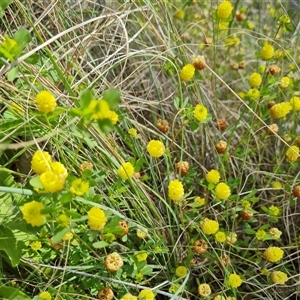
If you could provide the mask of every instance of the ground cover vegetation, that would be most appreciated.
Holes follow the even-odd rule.
[[[0,298],[45,300],[98,299],[104,300],[201,299],[225,300],[242,299],[300,299],[300,238],[299,119],[300,103],[299,80],[300,46],[297,7],[282,1],[217,1],[199,0],[177,1],[168,0],[106,1],[8,1],[1,1],[0,84],[1,117],[0,122],[0,190],[1,194],[0,239]]]

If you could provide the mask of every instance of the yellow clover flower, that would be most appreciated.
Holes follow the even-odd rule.
[[[243,283],[243,281],[240,276],[234,273],[232,274],[230,274],[227,280],[227,285],[228,287],[237,288]]]
[[[180,74],[180,78],[181,80],[186,82],[190,81],[193,77],[195,73],[195,68],[192,64],[188,64],[186,65],[181,69]]]
[[[182,278],[180,277],[185,277],[187,275],[188,271],[188,269],[184,266],[179,266],[177,267],[175,272],[176,276]]]
[[[269,214],[272,216],[278,216],[280,214],[280,210],[277,206],[271,205],[273,206],[270,206],[268,210],[269,210]]]
[[[264,240],[267,234],[264,230],[261,229],[257,231],[256,234],[256,239],[259,240]]]
[[[203,206],[204,205],[206,200],[204,199],[206,198],[202,198],[198,196],[196,197],[195,197],[194,201],[194,205],[199,206]]]
[[[255,88],[260,86],[262,81],[262,78],[260,74],[255,72],[253,73],[252,73],[249,79],[250,86]]]
[[[184,10],[182,9],[178,9],[175,14],[176,15],[174,15],[176,19],[181,20],[184,18],[185,14]]]
[[[137,229],[137,230],[136,234],[139,239],[146,239],[148,235],[148,230],[145,228],[141,229]]]
[[[295,96],[290,99],[290,103],[292,107],[292,110],[295,111],[299,111],[300,109],[300,98],[296,96]]]
[[[31,167],[33,171],[37,174],[41,174],[46,171],[50,169],[51,157],[49,153],[45,151],[37,150],[32,157],[31,162]]]
[[[228,296],[226,299],[225,297],[221,295],[218,295],[214,297],[213,300],[228,300]]]
[[[277,104],[276,104],[272,106],[269,110],[270,116],[275,119],[276,118],[282,118],[286,116],[292,109],[292,104],[291,106],[290,102],[282,102]]]
[[[137,130],[135,128],[131,128],[128,130],[128,134],[132,137],[133,137],[133,138],[137,136]]]
[[[141,262],[147,260],[148,254],[144,251],[141,252],[136,255],[136,257],[138,262]]]
[[[194,118],[201,122],[202,121],[206,119],[208,114],[208,111],[206,107],[200,104],[197,104],[195,107],[193,112]]]
[[[42,226],[44,223],[44,217],[46,217],[46,215],[42,215],[41,212],[45,207],[44,204],[36,201],[32,201],[24,204],[22,209],[21,209],[23,216],[23,218],[27,223],[32,225],[33,226]]]
[[[247,93],[248,96],[250,100],[257,100],[260,96],[260,91],[258,89],[254,88],[253,89],[249,89]]]
[[[283,250],[278,247],[273,247],[271,246],[266,249],[263,254],[264,259],[265,259],[270,262],[277,262],[283,258],[284,252]]]
[[[274,227],[269,230],[269,231],[271,234],[274,240],[278,240],[282,234],[282,232],[277,228]]]
[[[80,178],[73,180],[71,184],[70,191],[72,193],[78,196],[83,196],[89,189],[89,182],[84,181]]]
[[[233,9],[233,7],[230,1],[227,1],[225,0],[218,6],[217,11],[217,15],[219,19],[224,20],[222,19],[227,19],[230,15]]]
[[[286,159],[291,162],[296,162],[298,159],[300,155],[299,153],[300,151],[299,147],[295,146],[291,146],[286,152]]]
[[[270,275],[270,277],[273,283],[280,284],[278,285],[283,285],[288,281],[288,277],[286,273],[279,271],[273,271]]]
[[[263,47],[261,51],[261,58],[264,60],[268,60],[272,58],[274,54],[274,50],[273,46],[267,43],[263,46]]]
[[[225,232],[219,231],[215,234],[215,238],[216,242],[223,243],[226,241],[226,236]]]
[[[44,189],[44,191],[52,193],[58,192],[62,190],[64,188],[65,182],[64,178],[56,173],[55,173],[52,171],[46,171],[40,175],[40,181]]]
[[[155,157],[153,158],[158,158],[162,156],[165,152],[165,148],[164,144],[160,141],[156,140],[152,140],[148,143],[147,148],[147,150],[150,156]]]
[[[291,82],[291,79],[288,77],[282,77],[280,80],[279,86],[281,89],[285,89],[288,88]]]
[[[104,228],[105,224],[106,226],[107,219],[104,211],[98,207],[92,207],[88,212],[88,224],[91,229],[99,231]]]
[[[281,189],[282,187],[282,186],[281,182],[277,181],[276,181],[272,183],[272,187],[276,189]]]
[[[52,298],[50,293],[48,292],[43,292],[39,294],[38,297],[44,300],[51,300]]]
[[[125,180],[126,180],[132,177],[134,173],[134,169],[133,165],[129,162],[124,162],[126,163],[122,163],[122,164],[118,170],[117,172],[119,176],[120,177]]]
[[[126,293],[125,296],[124,294],[120,300],[138,300],[136,296],[134,296],[130,293]]]
[[[207,297],[211,295],[211,289],[209,285],[204,283],[202,285],[201,283],[198,287],[198,294],[202,297]]]
[[[184,194],[184,189],[182,184],[179,180],[175,179],[170,182],[168,186],[168,194],[169,198],[175,202],[178,202],[183,198]]]
[[[58,216],[56,220],[58,222],[59,226],[65,228],[70,226],[71,222],[71,218],[65,214],[62,214]]]
[[[141,291],[138,296],[138,299],[143,300],[154,300],[155,298],[155,294],[149,289],[145,289]]]
[[[66,179],[68,175],[68,171],[67,170],[63,164],[59,162],[51,162],[50,167],[51,167],[51,171],[55,173],[64,179]]]
[[[208,235],[211,235],[216,233],[219,229],[219,225],[217,221],[211,220],[207,218],[204,219],[204,220],[200,222],[200,226],[204,233]]]
[[[226,240],[227,244],[232,245],[234,245],[236,243],[237,239],[237,234],[233,232],[231,232],[226,238]]]
[[[227,184],[223,183],[219,183],[216,187],[215,189],[215,193],[218,199],[223,200],[227,200],[231,194],[231,192],[230,188]]]
[[[38,110],[42,112],[47,114],[48,113],[54,111],[57,105],[56,100],[52,93],[44,90],[44,91],[39,92],[36,96],[36,103]]]
[[[40,241],[34,241],[30,243],[30,246],[33,251],[37,251],[42,248],[42,245]]]
[[[206,175],[206,179],[209,183],[213,183],[214,184],[218,183],[220,179],[220,173],[216,170],[213,169],[209,171]]]

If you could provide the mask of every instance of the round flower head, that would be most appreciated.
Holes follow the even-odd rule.
[[[103,229],[106,224],[107,221],[106,216],[104,211],[98,207],[92,207],[88,212],[88,224],[91,229],[94,230],[101,231],[99,230]]]
[[[204,56],[196,56],[193,61],[193,66],[194,66],[196,70],[201,70],[205,68],[206,68],[206,64]]]
[[[300,155],[299,153],[300,151],[299,147],[295,146],[291,146],[286,152],[286,159],[291,162],[296,162],[298,159]]]
[[[137,136],[137,130],[135,128],[131,128],[128,130],[128,134],[132,137],[133,137],[133,138]]]
[[[108,287],[103,287],[105,288],[101,288],[98,292],[98,296],[97,294],[99,300],[113,300],[114,298],[114,293],[112,289]]]
[[[145,251],[142,251],[136,255],[137,260],[138,262],[145,261],[147,259],[148,255]]]
[[[260,86],[262,81],[262,78],[260,74],[255,72],[254,74],[253,72],[249,79],[250,86],[255,88]]]
[[[48,292],[43,292],[39,294],[38,297],[44,300],[51,300],[52,298],[50,293]]]
[[[211,295],[211,289],[209,285],[204,283],[202,285],[201,283],[198,287],[198,294],[202,297],[207,297]]]
[[[158,119],[156,126],[160,131],[164,133],[168,132],[169,128],[169,124],[167,120],[163,119]]]
[[[280,261],[283,257],[284,253],[284,251],[278,247],[269,247],[264,251],[263,256],[266,260],[273,263],[276,262]]]
[[[132,177],[134,173],[134,169],[133,165],[129,162],[124,162],[126,163],[122,163],[121,167],[119,168],[117,172],[120,177],[125,180],[126,180]]]
[[[215,238],[216,242],[223,243],[226,241],[226,236],[225,232],[219,231],[215,234]]]
[[[266,230],[259,229],[256,233],[256,239],[259,240],[264,240],[267,234],[265,231]]]
[[[263,47],[261,51],[261,58],[265,60],[268,60],[272,58],[274,54],[274,50],[273,46],[267,43],[263,46]]]
[[[214,297],[213,300],[228,300],[228,296],[227,298],[221,295],[218,295]]]
[[[106,270],[110,272],[115,272],[122,268],[123,264],[123,260],[121,256],[116,252],[114,252],[108,255],[107,256],[104,263]]]
[[[214,170],[210,170],[206,175],[206,180],[210,183],[211,183],[215,184],[219,182],[220,178],[220,173],[216,170],[212,169]]]
[[[178,268],[177,266],[175,273],[177,277],[185,277],[187,275],[188,271],[188,269],[184,266],[179,266]]]
[[[147,150],[150,156],[157,158],[162,157],[165,152],[165,148],[164,144],[160,141],[156,140],[152,140],[148,143],[147,148]]]
[[[40,175],[40,181],[45,191],[48,192],[53,193],[61,191],[64,188],[65,182],[64,178],[56,173],[55,173],[51,171],[46,171]]]
[[[230,274],[227,280],[227,286],[229,287],[236,288],[240,286],[243,282],[243,281],[240,277],[240,276],[234,273],[232,274]]]
[[[44,219],[45,215],[42,215],[41,212],[45,207],[44,208],[44,204],[41,203],[36,201],[32,201],[24,204],[22,209],[21,209],[23,216],[23,218],[27,223],[32,225],[33,226],[42,226],[44,223]]]
[[[248,96],[250,100],[257,100],[260,96],[260,91],[258,89],[254,88],[253,89],[249,89],[247,93]]]
[[[175,14],[176,15],[174,15],[176,19],[181,20],[184,18],[185,14],[184,10],[182,9],[178,9]]]
[[[280,213],[280,209],[276,206],[272,205],[267,209],[269,210],[269,214],[272,216],[278,216]]]
[[[155,294],[149,289],[145,289],[143,290],[139,293],[138,298],[140,300],[154,300],[155,298]]]
[[[146,239],[148,235],[148,230],[145,228],[142,229],[144,230],[138,229],[137,230],[136,234],[139,239]]]
[[[89,182],[86,182],[84,181],[80,178],[79,178],[72,181],[70,189],[70,192],[78,196],[83,196],[89,189]]]
[[[223,19],[227,19],[230,15],[233,9],[233,7],[230,1],[224,1],[218,6],[217,10],[217,14],[218,18],[222,20]]]
[[[180,74],[180,78],[181,80],[186,82],[190,81],[193,77],[195,72],[195,68],[192,64],[188,64],[186,65],[181,69]]]
[[[206,119],[208,114],[207,108],[205,106],[198,104],[197,103],[196,107],[195,107],[193,112],[194,118],[201,122],[202,121]]]
[[[278,285],[283,285],[288,281],[288,277],[286,273],[279,271],[273,271],[270,276],[271,279],[273,283],[280,284]]]
[[[51,157],[49,153],[45,151],[43,151],[37,150],[32,157],[31,163],[31,167],[33,171],[37,174],[41,174],[46,171],[49,170],[50,170]]]
[[[35,241],[31,243],[30,242],[30,246],[33,251],[37,251],[41,249],[42,247],[42,245],[40,241]]]
[[[175,171],[178,175],[180,172],[180,175],[184,176],[188,173],[189,167],[189,163],[186,161],[181,161],[177,163],[176,163],[175,167]]]
[[[277,104],[276,104],[272,106],[269,110],[270,116],[275,119],[276,118],[282,118],[286,116],[292,109],[292,104],[291,106],[290,102],[282,102]]]
[[[61,178],[66,179],[68,175],[68,171],[67,170],[63,164],[59,162],[51,162],[50,167],[51,167],[51,171],[57,174],[58,176],[59,174]]]
[[[176,202],[178,202],[183,198],[184,194],[184,189],[182,184],[179,180],[175,179],[176,180],[171,181],[168,186],[168,195],[170,199]]]
[[[208,245],[204,239],[199,239],[194,242],[192,247],[192,251],[197,254],[202,254],[206,252],[208,248]]]
[[[138,300],[138,298],[137,297],[132,295],[133,294],[127,293],[125,295],[124,294],[120,300]]]
[[[36,96],[36,103],[38,110],[42,112],[47,114],[48,113],[54,111],[54,110],[56,107],[56,100],[52,93],[48,91],[40,91]]]
[[[279,87],[282,89],[288,88],[291,82],[291,79],[288,77],[282,77],[279,84]]]
[[[114,125],[118,122],[119,117],[117,113],[114,111],[110,111],[108,118],[111,122],[113,126]]]
[[[299,111],[300,109],[300,98],[296,96],[295,96],[290,99],[290,103],[292,107],[292,110],[295,111]]]
[[[207,218],[200,222],[200,226],[205,234],[210,235],[215,234],[219,229],[219,225],[217,221],[211,220]]]
[[[227,244],[232,245],[236,243],[237,239],[237,234],[233,232],[231,232],[226,238]]]
[[[231,194],[231,192],[230,188],[227,184],[223,183],[219,183],[216,187],[215,189],[215,193],[217,197],[218,198],[222,200],[227,200]]]
[[[277,228],[274,227],[269,230],[269,231],[271,234],[274,240],[278,240],[282,234],[282,232]]]

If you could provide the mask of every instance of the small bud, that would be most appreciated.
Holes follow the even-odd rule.
[[[300,186],[294,186],[292,192],[294,197],[300,198]]]
[[[126,221],[121,221],[120,220],[119,225],[123,230],[123,233],[116,234],[117,237],[122,237],[128,234],[129,230],[128,225]]]
[[[277,75],[279,74],[281,70],[279,66],[275,65],[271,65],[268,70],[269,74],[272,75]]]
[[[111,288],[105,287],[106,288],[101,288],[98,292],[98,299],[101,300],[113,300],[114,296],[114,294]]]
[[[251,218],[252,220],[253,214],[253,213],[247,210],[243,210],[241,213],[241,218],[246,221],[250,220]]]
[[[274,101],[269,101],[267,105],[268,109],[270,109],[277,103]]]
[[[157,127],[161,132],[165,133],[168,132],[169,128],[169,124],[167,120],[165,120],[159,119],[157,122],[156,128]]]
[[[279,130],[279,128],[277,124],[272,124],[267,127],[267,131],[268,135],[273,135],[278,134]]]
[[[225,141],[219,141],[215,146],[218,153],[223,154],[226,152],[227,146],[227,142]]]
[[[227,124],[226,120],[222,119],[219,119],[216,123],[216,128],[217,126],[218,130],[223,131],[227,128],[228,124]]]
[[[177,163],[176,162],[175,169],[176,173],[179,174],[179,171],[182,176],[186,175],[189,169],[189,163],[186,161],[182,161]]]
[[[192,250],[194,253],[198,254],[202,254],[206,252],[208,248],[208,246],[205,240],[203,239],[198,239],[200,240],[196,240],[193,245]]]

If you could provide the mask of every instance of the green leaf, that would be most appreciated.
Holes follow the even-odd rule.
[[[13,300],[30,300],[31,298],[29,297],[18,289],[19,288],[10,287],[2,285],[0,288],[0,294],[4,299]]]
[[[27,29],[21,28],[23,29],[19,29],[14,35],[13,38],[17,43],[20,49],[21,50],[29,44],[31,40],[31,37],[29,31]]]
[[[188,124],[190,125],[190,129],[194,132],[197,132],[199,129],[199,123],[194,121],[192,121]]]
[[[93,90],[89,89],[85,89],[87,90],[82,91],[79,98],[80,98],[80,102],[81,106],[83,109],[88,107],[90,103],[94,98],[94,94]]]
[[[43,190],[44,189],[41,183],[40,178],[39,176],[36,176],[32,178],[29,183],[30,183],[31,186],[40,190]]]
[[[249,229],[244,229],[244,232],[247,234],[253,235],[256,234],[256,231],[252,229],[248,228]]]
[[[0,8],[3,10],[5,10],[7,7],[12,1],[13,0],[1,0],[0,3]]]
[[[109,243],[108,243],[104,241],[100,241],[93,243],[92,246],[97,249],[105,248],[105,247],[109,246]]]
[[[6,253],[10,260],[13,267],[17,266],[22,256],[22,250],[25,246],[23,242],[19,241],[17,241],[12,231],[8,228],[2,225],[0,225],[0,249],[6,252]]]
[[[144,275],[145,276],[146,275],[150,275],[153,271],[152,267],[148,266],[145,266],[141,271],[140,269],[140,273]]]
[[[55,234],[52,240],[53,243],[55,244],[59,243],[62,239],[63,236],[71,230],[68,228],[64,228],[64,229]]]
[[[39,55],[35,53],[36,54],[31,55],[31,56],[25,59],[25,62],[31,64],[37,64],[37,63],[39,60]]]
[[[291,23],[287,23],[284,25],[286,30],[290,32],[293,32],[294,30],[294,28],[292,24]]]
[[[136,172],[139,172],[141,168],[145,162],[146,161],[142,158],[139,158],[136,162],[134,167]]]
[[[104,133],[108,133],[112,131],[114,128],[114,127],[110,119],[105,119],[103,120],[99,120],[98,123],[99,126],[101,131]]]
[[[117,106],[120,102],[120,99],[121,95],[119,90],[115,89],[108,89],[110,90],[106,90],[103,94],[103,99],[107,101],[109,105],[112,110],[117,107]]]
[[[63,204],[67,204],[71,202],[73,196],[71,192],[66,192],[68,193],[64,193],[60,198],[59,201]]]
[[[12,68],[7,74],[7,77],[8,81],[12,81],[11,82],[18,76],[19,72],[18,67],[14,67],[16,68]]]

